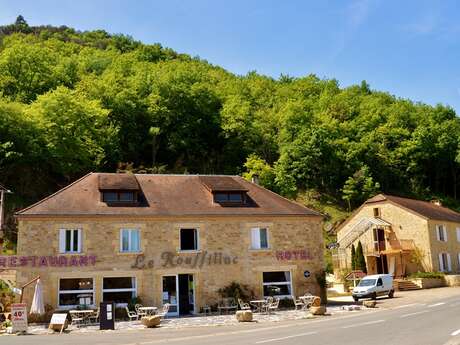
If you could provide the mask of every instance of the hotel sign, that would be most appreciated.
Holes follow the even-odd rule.
[[[278,261],[301,260],[312,260],[313,258],[311,254],[306,250],[283,250],[281,251],[276,251],[275,255]]]
[[[67,256],[69,255],[47,256],[13,256],[0,256],[0,267],[9,268],[32,267],[79,267],[94,266],[96,263],[96,256],[92,255],[75,255]]]
[[[220,265],[229,265],[238,263],[238,257],[224,254],[220,252],[214,252],[212,253],[205,251],[200,252],[188,255],[177,255],[176,253],[167,251],[162,253],[161,254],[158,261],[161,268],[170,268],[187,266],[191,268],[202,268],[203,266]],[[136,258],[131,268],[138,269],[146,269],[155,267],[155,259],[147,259],[144,254],[139,254]]]

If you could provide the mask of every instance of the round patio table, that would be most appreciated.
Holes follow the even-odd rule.
[[[264,299],[262,300],[254,300],[250,301],[250,304],[256,308],[255,312],[262,312],[262,309],[265,303],[266,305],[267,301]]]
[[[158,308],[156,307],[139,307],[138,309],[143,312],[147,315],[155,315]]]

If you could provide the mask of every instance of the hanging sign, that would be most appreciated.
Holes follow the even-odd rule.
[[[24,303],[19,303],[15,304],[11,304],[11,311],[12,331],[13,333],[20,332],[26,332],[27,330],[27,315],[26,304]]]

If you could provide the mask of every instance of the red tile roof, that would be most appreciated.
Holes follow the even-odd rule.
[[[119,174],[109,175],[103,174],[99,175],[99,183],[98,185],[100,190],[139,190],[140,188],[137,180],[134,174],[127,173],[125,174]]]
[[[241,184],[235,179],[231,176],[213,176],[207,175],[209,176],[199,176],[200,181],[212,192],[246,192],[249,190]]]
[[[414,199],[406,198],[390,195],[383,194],[379,194],[369,199],[364,203],[366,204],[389,201],[408,209],[420,215],[429,219],[437,220],[441,220],[455,222],[460,223],[460,213],[454,211],[448,208],[441,206],[435,204],[431,202]]]
[[[258,185],[252,183],[238,176],[171,175],[160,175],[142,174],[130,175],[135,177],[145,200],[140,206],[109,206],[100,200],[99,181],[118,180],[121,174],[97,173],[90,173],[54,194],[17,213],[18,217],[33,216],[113,215],[132,216],[182,216],[191,215],[195,216],[206,215],[270,215],[303,216],[322,216],[321,214],[278,195]],[[247,195],[253,201],[249,206],[240,206],[226,207],[213,202],[212,194],[205,182],[213,181],[212,188],[229,187],[247,191]]]

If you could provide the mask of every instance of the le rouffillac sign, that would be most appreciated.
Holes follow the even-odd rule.
[[[160,253],[159,260],[147,259],[142,254],[137,256],[132,268],[153,268],[155,262],[159,262],[161,267],[169,267],[184,266],[201,267],[204,265],[223,265],[236,264],[238,261],[238,257],[224,254],[225,253],[212,253],[205,251],[189,256],[180,256],[173,252],[168,252]],[[0,268],[41,267],[39,268],[50,267],[84,267],[96,265],[96,255],[70,255],[42,256],[21,256],[12,255],[8,256],[0,256]],[[279,261],[302,260],[312,260],[312,255],[306,250],[284,250],[274,252],[275,258]]]

